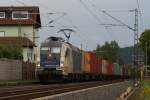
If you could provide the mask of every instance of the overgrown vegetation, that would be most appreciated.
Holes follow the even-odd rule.
[[[143,80],[141,86],[140,90],[139,88],[138,91],[134,91],[137,93],[133,93],[136,95],[132,95],[134,96],[130,99],[128,100],[150,100],[150,80]]]
[[[142,84],[144,88],[144,100],[150,100],[150,80],[144,80],[142,83]]]
[[[150,65],[150,29],[149,29],[147,30],[146,30],[141,34],[140,39],[140,44],[143,50],[143,51],[145,54],[145,56],[147,51],[147,57],[148,65]],[[146,60],[145,59],[145,61],[146,61]]]
[[[0,45],[0,58],[14,59],[22,59],[23,55],[22,57],[22,48],[20,46],[14,45]]]

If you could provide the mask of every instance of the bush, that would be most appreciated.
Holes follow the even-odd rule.
[[[14,59],[22,59],[23,58],[22,53],[22,48],[20,46],[14,45],[0,45],[0,58]]]

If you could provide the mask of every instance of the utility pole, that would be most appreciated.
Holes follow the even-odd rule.
[[[120,25],[116,25],[118,26],[122,26],[121,25],[124,26],[133,31],[134,33],[134,48],[133,52],[134,50],[133,55],[133,65],[138,67],[136,68],[139,69],[140,65],[140,60],[142,59],[139,59],[140,55],[139,54],[139,43],[138,28],[138,12],[139,12],[137,8],[133,10],[130,10],[130,12],[135,12],[135,22],[134,27],[132,27],[126,24],[120,20],[115,17],[111,15],[107,12],[106,11],[102,11],[103,13],[111,18],[117,22],[121,23],[120,24]],[[115,24],[113,25],[112,23],[112,26],[116,26]]]
[[[116,26],[121,26],[121,25],[126,27],[134,32],[134,48],[133,52],[134,50],[133,57],[133,62],[134,66],[135,64],[140,62],[138,62],[139,58],[138,60],[139,56],[138,58],[139,55],[138,52],[139,54],[138,50],[139,52],[138,48],[139,50],[138,45],[138,39],[139,41],[138,34],[138,9],[137,8],[133,10],[130,10],[130,12],[135,12],[135,21],[134,28],[126,24],[120,20],[115,17],[111,15],[107,12],[106,11],[102,11],[103,13],[111,18],[117,22],[118,22],[121,24]],[[109,24],[112,26],[117,25],[115,24]]]
[[[134,53],[133,60],[134,66],[140,67],[139,66],[140,62],[139,55],[139,43],[138,30],[138,9],[136,8],[137,9],[133,10],[135,13],[135,18],[134,31]]]
[[[72,29],[61,29],[57,32],[59,33],[62,32],[65,36],[67,39],[68,44],[69,42],[69,40],[72,32],[76,32]]]
[[[146,76],[148,76],[147,66],[148,68],[147,61],[147,57],[148,59],[147,54],[147,41],[146,44],[146,53],[145,57],[146,61],[145,64],[146,62],[145,67],[146,65],[145,72]]]

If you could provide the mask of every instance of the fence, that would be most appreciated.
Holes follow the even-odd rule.
[[[27,62],[23,62],[20,60],[16,60],[4,59],[0,59],[0,80],[32,80],[36,79],[36,73],[35,68],[36,70],[36,65],[32,63]]]
[[[35,68],[36,70],[36,65],[33,63],[27,62],[23,62],[22,65],[22,79],[25,80],[32,80],[36,79],[36,73]]]
[[[22,62],[19,60],[12,60],[4,59],[0,59],[0,80],[18,80],[22,79]]]

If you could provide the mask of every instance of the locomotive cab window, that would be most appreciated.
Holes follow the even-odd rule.
[[[60,47],[52,47],[51,49],[51,53],[55,53],[56,54],[60,53]]]
[[[50,48],[46,47],[42,47],[41,50],[41,54],[45,54],[50,53]]]
[[[40,49],[44,51],[49,51],[50,49],[51,48],[43,47]]]

